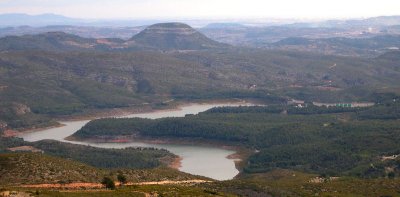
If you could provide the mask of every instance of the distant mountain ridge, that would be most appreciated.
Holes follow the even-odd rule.
[[[34,26],[58,25],[67,25],[83,23],[81,19],[76,19],[54,14],[49,14],[33,15],[13,13],[14,14],[1,14],[0,17],[0,26],[6,27],[17,26],[23,26],[27,25]]]
[[[42,50],[43,51],[89,51],[97,50],[104,51],[122,51],[155,50],[169,51],[178,50],[193,50],[220,49],[230,47],[230,45],[217,42],[209,38],[188,25],[181,23],[160,23],[147,27],[139,33],[135,35],[136,32],[132,32],[133,37],[129,40],[125,40],[117,38],[87,38],[63,32],[50,32],[38,34],[18,36],[7,36],[0,39],[0,51]],[[400,35],[382,35],[359,38],[333,37],[327,38],[289,37],[273,43],[264,44],[265,48],[284,50],[293,50],[314,52],[333,55],[375,57],[389,51],[398,50],[400,47]]]
[[[52,25],[50,26],[36,27],[28,26],[8,27],[0,28],[0,37],[11,36],[20,36],[30,34],[30,35],[46,33],[47,32],[65,32],[65,33],[77,35],[81,37],[90,38],[111,38],[111,37],[115,38],[128,39],[132,37],[132,35],[137,34],[145,28],[144,26],[126,27],[117,27],[109,26],[111,27],[93,26],[84,26],[62,25]]]
[[[156,19],[152,20],[126,19],[93,19],[73,18],[61,15],[49,13],[46,14],[32,15],[21,13],[8,13],[6,14],[0,14],[0,27],[10,27],[29,26],[34,27],[55,26],[53,25],[62,26],[68,25],[79,26],[106,27],[131,27],[147,25],[157,23],[161,21]]]
[[[375,27],[390,26],[399,25],[400,23],[400,16],[377,16],[379,17],[374,17],[363,19],[337,20],[329,20],[318,24],[322,27]]]
[[[122,51],[143,50],[198,50],[224,48],[230,45],[220,43],[213,40],[200,33],[188,25],[181,23],[162,23],[150,26],[128,40],[124,40],[116,38],[85,38],[72,34],[61,32],[50,32],[32,35],[14,36],[7,36],[0,39],[0,51],[40,50],[47,51],[70,51],[93,50],[109,51],[114,50]],[[132,32],[134,35],[136,32]]]
[[[242,24],[238,23],[211,23],[206,26],[202,28],[205,29],[214,29],[231,28],[246,28],[246,26]]]

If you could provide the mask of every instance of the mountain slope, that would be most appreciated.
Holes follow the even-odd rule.
[[[6,154],[0,154],[0,185],[38,184],[73,183],[79,182],[94,183],[100,183],[104,176],[108,176],[117,181],[117,175],[122,174],[126,176],[128,182],[158,181],[167,179],[173,181],[190,180],[194,179],[209,180],[208,178],[198,176],[189,174],[170,168],[157,168],[141,170],[121,168],[111,169],[102,169],[93,167],[73,160],[50,156],[38,153],[10,153]]]
[[[0,39],[0,66],[0,94],[1,106],[7,108],[0,111],[14,111],[13,106],[24,106],[31,112],[25,114],[25,120],[31,119],[31,123],[39,121],[30,115],[36,114],[61,115],[76,113],[87,109],[125,107],[141,105],[147,103],[154,104],[171,99],[199,99],[246,98],[270,99],[279,96],[287,96],[304,100],[327,102],[364,100],[373,91],[382,87],[397,88],[400,74],[397,64],[398,60],[394,59],[393,55],[376,58],[363,58],[331,56],[302,52],[236,48],[206,48],[211,50],[195,50],[208,46],[221,46],[199,34],[185,24],[168,24],[154,25],[160,30],[143,30],[143,44],[133,40],[127,41],[116,39],[99,40],[89,39],[62,33],[50,33],[32,36],[10,37]],[[15,116],[11,116],[1,113],[0,121],[10,124],[10,128],[23,128],[28,125],[15,120],[11,125],[10,119],[16,120]],[[149,43],[150,36],[156,36],[161,42]],[[110,42],[127,48],[113,48]],[[173,39],[170,44],[167,35],[171,35]],[[170,50],[167,54],[159,50]],[[94,44],[91,48],[81,47]],[[379,38],[376,42],[382,42]]]
[[[398,81],[399,71],[393,62],[385,61],[384,57],[377,59],[360,59],[356,58],[327,56],[295,52],[281,52],[261,50],[254,51],[248,50],[223,50],[217,52],[201,51],[187,53],[165,54],[154,52],[123,52],[119,53],[111,52],[68,52],[58,53],[34,51],[12,52],[4,52],[0,54],[0,98],[4,103],[11,102],[21,103],[30,107],[32,112],[39,113],[62,114],[75,112],[87,108],[123,107],[148,102],[154,102],[179,95],[185,97],[192,96],[196,97],[201,95],[215,98],[228,92],[239,91],[249,91],[249,85],[255,84],[259,90],[287,89],[294,84],[306,87],[331,86],[344,89],[359,86],[372,87],[395,86]]]
[[[289,49],[294,50],[315,52],[327,54],[343,55],[348,56],[376,56],[384,53],[391,50],[395,50],[400,48],[400,35],[382,35],[369,38],[340,38],[342,37],[319,39],[312,39],[308,38],[296,37],[287,38],[275,43],[269,45],[274,49]]]
[[[130,39],[141,45],[160,49],[169,50],[173,49],[176,50],[191,50],[208,49],[226,47],[227,45],[219,43],[208,38],[194,29],[187,25],[182,23],[161,23],[159,24],[151,25],[141,32]]]
[[[36,183],[57,183],[57,181],[68,181],[99,182],[106,172],[81,163],[40,154],[0,154],[0,177],[1,175],[0,183],[1,185],[13,183],[25,184]]]
[[[101,39],[85,38],[71,34],[69,34],[62,32],[49,32],[45,33],[32,35],[14,36],[7,36],[0,39],[0,51],[16,51],[29,50],[52,51],[79,51],[102,50],[110,50],[114,48],[123,48],[122,44],[126,41],[119,39]]]

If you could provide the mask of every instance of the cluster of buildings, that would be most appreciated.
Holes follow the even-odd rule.
[[[374,105],[374,103],[370,102],[359,102],[343,103],[325,103],[313,102],[313,105],[321,107],[321,106],[330,107],[369,107]]]

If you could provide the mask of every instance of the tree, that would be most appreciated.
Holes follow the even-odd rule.
[[[122,174],[118,174],[117,178],[120,183],[122,184],[126,184],[127,183],[127,179],[126,176],[125,176]]]
[[[389,180],[390,179],[394,179],[395,177],[395,173],[393,172],[389,172],[388,175]]]
[[[112,179],[108,177],[104,177],[101,183],[102,184],[108,189],[114,190],[115,188],[115,184],[113,180]]]
[[[153,89],[152,85],[151,84],[148,80],[144,79],[143,80],[139,80],[137,84],[137,93],[142,93],[149,94],[154,92]]]

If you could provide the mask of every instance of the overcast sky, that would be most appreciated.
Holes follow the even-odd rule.
[[[400,0],[0,0],[0,13],[22,13],[33,14],[52,13],[79,18],[162,18],[308,18],[353,18],[386,15],[400,15]]]

